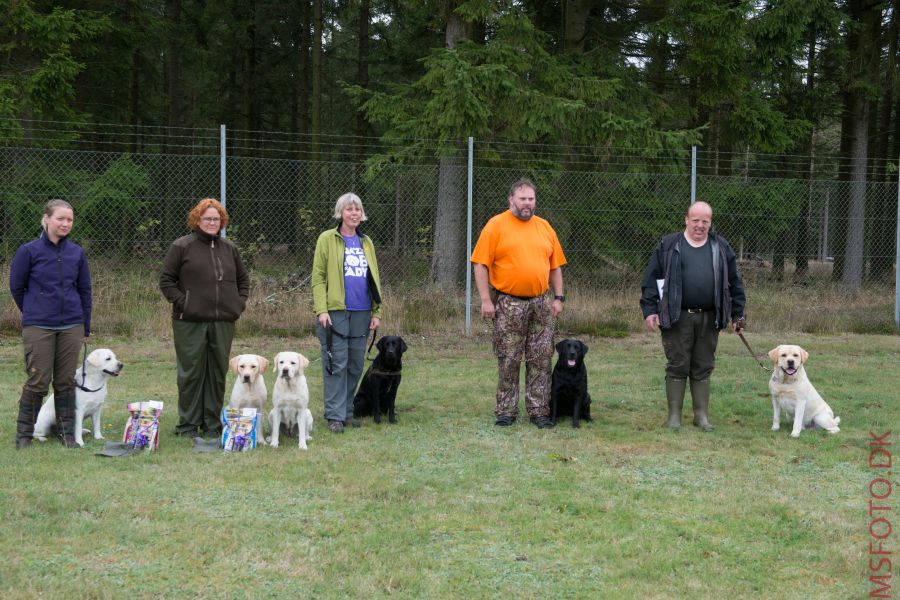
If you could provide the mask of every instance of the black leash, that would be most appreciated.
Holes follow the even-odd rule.
[[[80,385],[76,379],[76,387],[81,390],[87,392],[93,393],[101,390],[105,387],[106,383],[105,381],[99,388],[94,389],[90,389],[85,386],[86,378],[86,369],[87,347],[87,342],[86,339],[83,343],[82,377]]]
[[[325,366],[329,375],[334,375],[333,368],[333,336],[336,335],[344,339],[348,339],[362,337],[368,337],[368,333],[364,336],[354,336],[344,335],[334,330],[332,325],[330,323],[326,328],[326,352],[328,359],[328,364]],[[377,329],[372,329],[372,341],[367,352],[367,359],[371,361],[372,359],[368,355],[374,345],[377,333]]]
[[[367,350],[366,359],[371,362],[375,359],[371,357],[371,351],[375,343],[377,335],[377,329],[372,329],[372,340]]]
[[[746,347],[757,363],[759,367],[771,373],[772,369],[767,367],[761,362],[748,343],[745,338],[742,332],[737,334],[743,343]]]

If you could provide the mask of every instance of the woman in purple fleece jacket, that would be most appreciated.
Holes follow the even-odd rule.
[[[74,375],[82,342],[90,333],[91,303],[91,278],[84,249],[67,239],[75,219],[72,205],[56,198],[46,204],[42,218],[43,232],[39,238],[22,245],[15,254],[10,271],[10,291],[22,314],[22,333],[27,377],[19,403],[16,436],[16,449],[31,446],[35,423],[43,398],[48,392],[52,381],[58,433],[64,446],[77,449],[74,434],[75,398]]]

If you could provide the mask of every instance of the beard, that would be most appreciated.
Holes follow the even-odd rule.
[[[533,215],[533,210],[529,209],[525,209],[525,215],[521,210],[514,206],[512,206],[511,209],[512,214],[519,219],[525,221],[529,220]]]

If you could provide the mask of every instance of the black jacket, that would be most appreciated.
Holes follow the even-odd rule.
[[[668,329],[678,320],[681,312],[682,286],[680,260],[681,243],[685,243],[683,231],[664,237],[652,253],[642,281],[642,295],[640,303],[644,318],[652,314],[658,314],[661,328]],[[743,282],[737,270],[735,253],[726,240],[717,234],[710,231],[709,238],[712,247],[715,293],[716,328],[720,330],[725,328],[730,320],[736,320],[744,315],[745,295]],[[663,279],[663,299],[659,297],[657,279]]]

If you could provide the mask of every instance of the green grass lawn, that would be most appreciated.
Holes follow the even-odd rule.
[[[496,365],[487,340],[410,336],[398,401],[399,425],[371,423],[335,436],[322,425],[321,362],[314,362],[307,372],[316,424],[308,452],[298,450],[293,439],[243,455],[192,454],[189,441],[172,436],[176,415],[174,353],[168,340],[92,339],[92,347],[111,346],[126,365],[121,377],[111,382],[103,425],[109,439],[120,438],[130,400],[165,400],[159,452],[116,460],[93,456],[104,445],[86,435],[87,449],[69,451],[52,442],[18,453],[13,447],[17,398],[24,377],[19,339],[1,338],[0,461],[4,589],[16,598],[336,598],[359,597],[442,598],[864,598],[868,593],[868,484],[876,475],[868,464],[868,432],[884,433],[900,422],[899,336],[778,336],[752,333],[747,336],[760,356],[778,343],[797,342],[809,351],[808,376],[842,420],[840,434],[809,431],[792,440],[789,425],[773,433],[766,377],[734,335],[722,335],[710,407],[715,433],[703,433],[690,426],[689,396],[686,402],[686,427],[676,434],[664,429],[663,355],[658,336],[648,334],[619,339],[586,339],[593,421],[574,431],[565,421],[552,430],[537,430],[523,417],[509,429],[492,426]],[[319,355],[314,337],[237,339],[232,353],[296,350],[313,359]],[[896,532],[886,543],[900,550]]]

